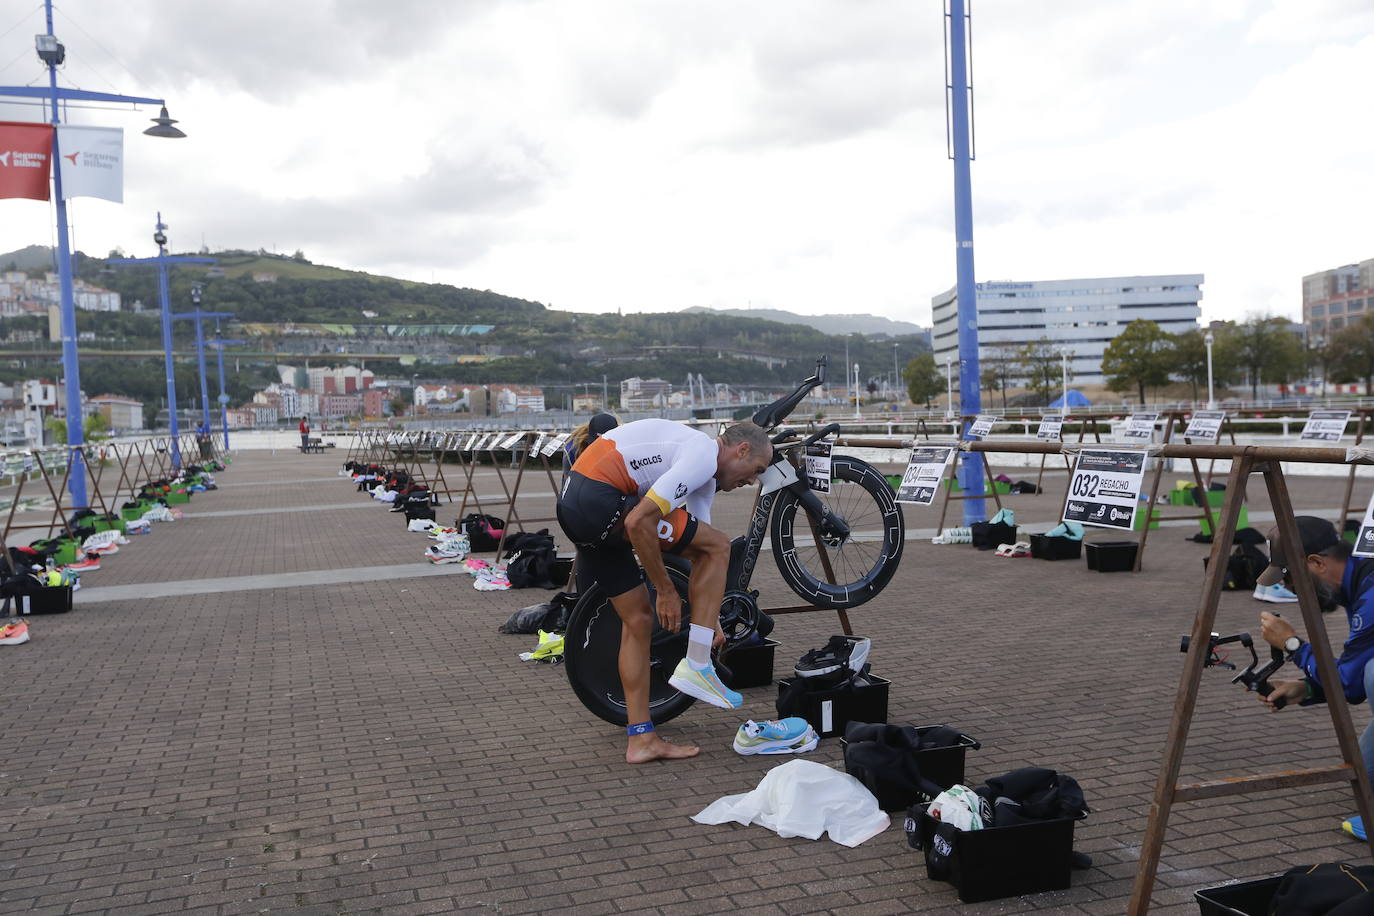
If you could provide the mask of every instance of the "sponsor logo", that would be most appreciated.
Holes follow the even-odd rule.
[[[935,852],[942,856],[948,856],[952,853],[952,849],[947,839],[944,837],[937,835],[933,839],[933,844]]]
[[[1352,633],[1357,632],[1363,628],[1362,615],[1356,614],[1351,617],[1350,620],[1349,629]]]
[[[1076,504],[1069,501],[1068,507],[1069,511],[1074,513],[1081,514],[1086,511],[1085,506],[1081,504]]]
[[[632,470],[638,470],[643,467],[650,465],[662,463],[662,455],[654,455],[645,458],[630,460],[629,465]]]
[[[1130,519],[1132,514],[1130,511],[1113,508],[1111,511],[1111,521],[1126,521]]]
[[[675,490],[675,498],[679,499],[683,497],[687,494],[687,488],[685,483],[679,483]]]
[[[1104,517],[1108,507],[1106,505],[1102,505],[1090,516],[1095,519],[1100,519]]]
[[[10,151],[5,152],[0,154],[0,165],[8,167],[10,163],[9,162]]]
[[[9,150],[0,154],[0,166],[20,168],[43,168],[47,166],[47,157],[42,153]]]
[[[63,154],[63,158],[67,158],[71,161],[73,165],[76,165],[77,156],[81,155],[79,151],[68,154]]]
[[[658,521],[657,534],[659,538],[669,543],[673,543],[674,541],[672,525],[666,519]]]

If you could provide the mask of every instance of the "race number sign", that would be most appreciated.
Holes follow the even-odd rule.
[[[1312,410],[1300,436],[1300,440],[1325,441],[1337,441],[1343,437],[1351,414],[1350,410]]]
[[[468,439],[463,447],[463,450],[468,451],[473,450],[475,444],[479,438],[479,434],[474,433]]]
[[[968,435],[975,436],[979,438],[985,438],[991,434],[995,417],[987,415],[977,415],[974,421],[971,425],[968,431]]]
[[[523,439],[526,434],[522,431],[513,434],[500,444],[501,449],[510,449]]]
[[[1044,441],[1062,441],[1062,429],[1063,421],[1062,417],[1043,417],[1036,433],[1037,440]]]
[[[954,445],[922,445],[913,449],[896,496],[896,501],[920,505],[931,505],[937,490],[956,449]]]
[[[805,461],[805,471],[809,487],[816,492],[830,493],[831,475],[831,444],[826,442],[819,442],[806,446]]]
[[[570,435],[569,433],[560,433],[552,438],[543,448],[542,453],[545,457],[550,457],[558,452],[564,446]]]
[[[1218,440],[1221,427],[1226,417],[1226,411],[1195,411],[1192,415],[1183,436],[1188,439],[1200,439],[1214,442]]]
[[[1119,450],[1084,450],[1080,454],[1071,479],[1062,519],[1092,526],[1128,530],[1132,528],[1142,482],[1146,452]]]
[[[548,437],[546,433],[542,432],[538,432],[534,443],[529,452],[530,456],[536,456],[541,454],[544,446]]]
[[[1353,551],[1354,555],[1364,557],[1374,557],[1374,495],[1372,495],[1363,517]]]
[[[1128,418],[1124,428],[1121,433],[1122,438],[1130,442],[1149,442],[1153,440],[1155,422],[1158,418],[1158,414],[1153,412],[1131,414]]]

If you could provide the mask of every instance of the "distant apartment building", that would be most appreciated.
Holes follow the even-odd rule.
[[[320,405],[319,416],[326,418],[337,418],[362,415],[363,405],[361,392],[354,394],[325,394],[320,397]]]
[[[256,402],[248,405],[246,410],[251,411],[253,418],[253,425],[259,427],[266,427],[276,425],[281,416],[279,407],[274,404],[260,403]]]
[[[32,313],[42,314],[49,305],[61,305],[61,288],[58,275],[50,272],[40,279],[31,279],[23,271],[7,271],[0,274],[0,314],[9,315]],[[119,293],[96,286],[78,278],[73,280],[73,303],[76,308],[93,311],[119,311],[121,307],[121,298]]]
[[[361,391],[372,386],[375,376],[372,371],[349,365],[338,368],[313,367],[306,370],[309,389],[322,395],[337,394],[348,394]]]
[[[527,386],[501,386],[491,388],[495,399],[496,413],[501,414],[512,413],[541,412],[545,411],[545,400],[542,388]]]
[[[89,403],[99,415],[103,416],[110,428],[120,430],[140,430],[144,428],[144,420],[143,405],[141,401],[109,394],[89,398]]]
[[[575,394],[572,398],[572,408],[574,412],[598,411],[604,409],[602,403],[602,399],[600,395],[587,394]]]
[[[1313,340],[1327,340],[1369,311],[1374,311],[1374,258],[1360,262],[1304,276],[1302,283],[1303,307],[1303,323],[1308,334]]]
[[[425,407],[432,403],[437,403],[458,400],[460,390],[456,385],[442,384],[434,385],[420,384],[415,386],[414,393],[414,402],[417,407]]]
[[[371,387],[361,393],[362,415],[368,418],[375,418],[384,416],[388,411],[388,405],[392,397],[392,393],[386,389]]]
[[[621,381],[621,406],[625,409],[631,410],[650,409],[664,406],[672,391],[672,383],[658,378],[645,379],[637,377],[633,377]]]
[[[1167,333],[1178,333],[1199,328],[1202,274],[1191,274],[1012,282],[1008,281],[976,283],[979,356],[984,360],[997,350],[1048,339],[1054,347],[1067,349],[1074,382],[1091,384],[1104,382],[1101,364],[1106,346],[1133,321],[1141,319],[1155,322]],[[947,360],[958,366],[957,290],[951,289],[932,298],[933,316],[932,342],[936,364],[942,366]]]
[[[251,428],[255,425],[256,415],[254,411],[250,409],[230,409],[226,411],[226,419],[230,427],[236,429]]]

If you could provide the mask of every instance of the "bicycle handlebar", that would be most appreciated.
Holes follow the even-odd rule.
[[[770,431],[788,417],[809,392],[822,384],[825,379],[828,357],[824,355],[818,358],[814,375],[800,383],[792,393],[762,408],[753,415],[752,422],[764,429]]]

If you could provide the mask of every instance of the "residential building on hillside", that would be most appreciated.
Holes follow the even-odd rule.
[[[645,379],[637,377],[621,380],[621,404],[623,408],[631,410],[663,407],[672,391],[672,383],[658,378]]]
[[[353,394],[325,394],[320,397],[320,405],[319,416],[326,418],[337,418],[351,416],[361,416],[363,411],[362,393]]]
[[[586,393],[582,394],[574,394],[572,398],[572,408],[574,412],[595,411],[599,411],[603,410],[602,400],[600,395]]]
[[[541,388],[526,386],[496,386],[492,388],[497,413],[543,412],[545,408],[544,394]]]
[[[0,314],[11,315],[26,313],[41,313],[50,305],[61,305],[61,288],[57,273],[49,273],[40,279],[31,279],[23,271],[7,271],[0,275]],[[102,288],[78,278],[73,280],[73,303],[76,308],[93,311],[119,311],[121,307],[121,298],[119,293]]]
[[[256,417],[255,412],[250,409],[228,409],[226,412],[226,419],[230,427],[236,429],[251,428],[255,425]]]
[[[417,407],[425,407],[431,403],[457,400],[459,389],[455,386],[444,384],[432,385],[420,384],[415,386],[414,393],[414,402]]]
[[[1046,338],[1057,348],[1067,349],[1073,380],[1078,383],[1103,383],[1101,363],[1107,344],[1136,319],[1153,321],[1169,334],[1198,329],[1203,274],[1189,274],[1012,282],[1006,281],[976,283],[980,361],[1002,348],[1025,345]],[[932,342],[937,366],[949,361],[958,368],[957,290],[951,289],[934,297]]]
[[[111,429],[124,430],[140,430],[144,428],[144,415],[142,402],[134,399],[108,394],[92,397],[89,403],[106,421]]]
[[[350,365],[338,368],[312,367],[306,370],[309,389],[322,394],[346,394],[363,390],[372,386],[375,377],[372,371]]]
[[[1360,262],[1315,273],[1302,277],[1303,323],[1309,336],[1314,340],[1327,340],[1367,312],[1374,311],[1374,258]]]

